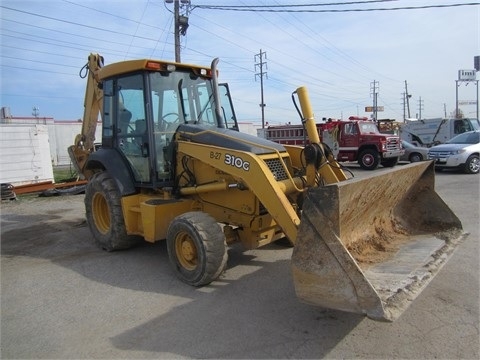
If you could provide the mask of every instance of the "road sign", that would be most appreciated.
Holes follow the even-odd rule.
[[[365,108],[365,112],[374,112],[375,107],[371,106],[366,106]],[[376,107],[377,111],[377,112],[381,112],[384,111],[384,106],[378,106]]]

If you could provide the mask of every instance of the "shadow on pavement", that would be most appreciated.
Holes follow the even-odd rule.
[[[165,242],[153,244],[144,243],[130,250],[108,253],[97,248],[94,244],[87,225],[81,217],[64,219],[61,208],[56,212],[33,215],[2,214],[2,232],[1,243],[2,257],[9,258],[20,256],[44,259],[80,274],[90,280],[115,287],[153,294],[160,294],[178,298],[178,303],[167,305],[160,303],[165,296],[158,296],[159,303],[151,302],[152,318],[143,324],[134,326],[110,338],[111,345],[121,350],[169,353],[194,358],[293,358],[324,357],[362,320],[362,316],[308,306],[299,302],[295,295],[289,261],[292,249],[273,244],[257,250],[245,251],[238,245],[229,249],[229,260],[226,272],[216,282],[201,288],[194,288],[180,282],[170,268]]]

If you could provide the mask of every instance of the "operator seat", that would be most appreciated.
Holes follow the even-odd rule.
[[[120,106],[119,109],[119,117],[118,126],[120,135],[124,135],[123,136],[127,135],[128,131],[128,126],[129,128],[131,117],[132,119],[132,114],[129,110],[122,106]]]
[[[144,137],[146,133],[146,122],[144,119],[140,119],[135,121],[135,140],[137,144],[141,147],[143,146],[144,141]]]

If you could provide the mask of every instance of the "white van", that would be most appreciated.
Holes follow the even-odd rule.
[[[400,126],[400,135],[401,139],[418,146],[429,147],[447,142],[450,139],[459,134],[469,131],[480,130],[480,123],[478,119],[470,119],[466,118],[460,119],[447,119],[436,118],[432,119],[408,120]]]

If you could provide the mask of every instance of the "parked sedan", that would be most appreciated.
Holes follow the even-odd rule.
[[[443,144],[435,146],[429,149],[428,155],[428,159],[434,160],[435,164],[435,168],[439,169],[452,168],[458,168],[469,174],[478,174],[480,169],[480,163],[479,159],[480,149],[480,130],[476,130],[459,134]]]
[[[430,149],[423,147],[419,147],[412,144],[406,141],[402,140],[402,145],[405,150],[405,154],[400,157],[400,161],[418,162],[419,161],[427,160],[428,150]]]

